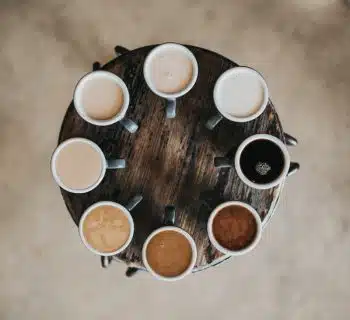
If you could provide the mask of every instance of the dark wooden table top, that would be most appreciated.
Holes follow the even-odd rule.
[[[131,245],[117,258],[132,266],[142,268],[141,253],[142,245],[149,233],[163,224],[165,206],[173,205],[177,208],[176,225],[184,229],[192,235],[198,248],[198,257],[195,272],[227,259],[210,245],[206,229],[207,220],[212,210],[223,201],[238,200],[251,204],[259,213],[264,224],[272,214],[278,200],[282,185],[268,190],[257,190],[249,188],[239,178],[234,169],[214,169],[213,160],[215,156],[233,156],[238,145],[248,136],[258,133],[267,133],[275,136],[284,141],[283,130],[277,114],[271,101],[261,116],[249,123],[234,123],[225,119],[211,132],[205,126],[206,121],[216,113],[213,97],[213,90],[215,82],[224,71],[238,65],[232,61],[216,53],[198,47],[188,46],[198,60],[199,74],[197,82],[191,91],[177,100],[177,115],[175,119],[165,119],[165,101],[150,91],[143,78],[143,64],[148,52],[155,46],[146,46],[125,53],[104,65],[102,69],[114,73],[123,79],[130,91],[130,106],[126,115],[140,126],[136,134],[131,134],[118,123],[105,127],[94,126],[84,121],[77,113],[72,102],[67,111],[63,121],[59,138],[59,143],[71,137],[84,137],[92,140],[100,146],[107,158],[126,158],[127,168],[123,170],[108,170],[101,184],[94,190],[85,194],[74,194],[61,190],[66,205],[76,224],[87,207],[98,201],[109,200],[125,204],[133,195],[141,193],[145,199],[131,212],[135,222],[135,234]]]

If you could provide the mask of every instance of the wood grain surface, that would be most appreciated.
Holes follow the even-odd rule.
[[[219,54],[198,47],[188,46],[198,60],[199,74],[197,82],[190,92],[177,100],[177,115],[175,119],[165,119],[165,101],[151,92],[143,79],[143,63],[152,46],[147,46],[126,53],[104,65],[102,69],[115,73],[125,81],[130,93],[130,106],[126,116],[139,124],[139,129],[135,134],[131,134],[118,123],[107,127],[100,127],[89,124],[79,117],[71,103],[63,121],[59,138],[59,143],[71,137],[84,137],[98,143],[108,159],[123,157],[127,162],[127,168],[123,170],[108,170],[101,184],[91,192],[84,194],[73,194],[61,190],[66,205],[76,224],[87,207],[98,201],[109,200],[124,204],[134,195],[142,193],[144,200],[131,212],[135,222],[135,234],[131,244],[118,258],[130,265],[142,268],[141,253],[142,245],[149,233],[163,224],[165,206],[173,205],[177,208],[176,225],[184,229],[192,235],[198,248],[197,271],[226,259],[210,245],[206,230],[207,220],[212,210],[223,201],[238,200],[251,204],[258,212],[264,223],[271,214],[278,199],[282,186],[267,190],[257,190],[249,188],[238,177],[234,169],[215,169],[213,163],[214,156],[233,156],[239,144],[248,136],[258,133],[266,133],[274,135],[284,141],[283,131],[276,112],[271,102],[261,116],[249,123],[234,123],[225,119],[211,132],[205,126],[206,121],[217,112],[213,100],[213,90],[215,82],[224,71],[238,65]]]

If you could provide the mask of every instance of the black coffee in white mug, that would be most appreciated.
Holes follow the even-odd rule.
[[[258,134],[250,137],[243,141],[236,152],[235,161],[235,167],[238,175],[245,183],[251,187],[259,189],[267,189],[277,185],[285,178],[288,172],[290,164],[290,158],[286,147],[282,141],[273,136],[265,134]]]

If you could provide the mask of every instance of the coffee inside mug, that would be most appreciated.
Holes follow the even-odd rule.
[[[179,279],[190,273],[194,266],[197,256],[197,251],[193,239],[186,232],[179,228],[175,227],[163,227],[153,232],[147,239],[143,248],[143,260],[146,267],[154,276],[161,280],[174,281]]]
[[[124,102],[124,96],[123,91],[119,84],[116,82],[104,77],[94,77],[86,81],[86,82],[82,89],[81,98],[81,102],[86,113],[90,118],[97,120],[106,120],[110,119],[114,117],[121,112]]]
[[[263,77],[256,70],[246,67],[235,67],[224,72],[217,81],[214,88],[214,99],[216,106],[222,115],[230,120],[238,122],[244,122],[252,120],[261,114],[264,110],[268,101],[268,90],[267,85]]]
[[[214,246],[220,251],[226,254],[235,255],[241,255],[253,249],[260,239],[261,233],[261,223],[260,218],[255,210],[247,204],[240,202],[234,201],[225,203],[216,208],[211,215],[208,222],[208,231],[209,237]]]
[[[150,89],[158,95],[167,98],[175,98],[185,94],[187,92],[192,88],[197,78],[198,72],[198,67],[196,59],[190,50],[181,45],[173,43],[167,43],[158,46],[150,52],[145,61],[144,68],[144,77]]]
[[[95,204],[88,208],[82,217],[79,226],[80,234],[85,246],[93,252],[100,255],[108,256],[116,254],[124,250],[130,242],[132,238],[134,230],[134,225],[130,213],[122,206],[116,203],[107,201],[103,201]]]
[[[77,193],[86,192],[94,188],[103,178],[106,167],[104,155],[98,146],[90,140],[82,138],[73,138],[68,140],[67,140],[58,146],[53,155],[51,165],[53,176],[60,187],[68,191]]]
[[[77,111],[84,120],[93,124],[102,126],[111,124],[122,119],[129,105],[129,95],[128,90],[123,80],[113,73],[105,71],[94,71],[84,76],[78,83],[75,89],[74,96],[74,104]]]
[[[240,178],[247,184],[252,187],[260,189],[264,189],[272,187],[276,185],[287,175],[290,163],[289,155],[286,147],[283,142],[274,136],[261,134],[252,136],[245,140],[237,150],[235,160],[235,167]]]

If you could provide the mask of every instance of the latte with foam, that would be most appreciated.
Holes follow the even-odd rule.
[[[123,210],[117,207],[109,205],[101,205],[91,210],[83,222],[82,229],[86,242],[95,250],[101,253],[111,253],[121,248],[128,240],[130,235],[131,229],[129,221]]]
[[[161,51],[154,56],[150,62],[150,74],[151,80],[155,88],[159,91],[163,93],[171,94],[179,92],[185,89],[190,83],[192,79],[193,75],[193,64],[190,58],[183,52],[175,48],[169,48],[169,49]]]

